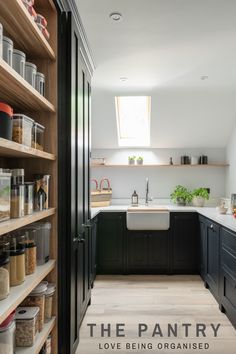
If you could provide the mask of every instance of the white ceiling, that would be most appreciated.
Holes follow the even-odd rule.
[[[152,98],[152,147],[221,147],[226,145],[236,117],[236,23],[235,19],[236,9],[236,0],[77,0],[79,10],[95,60],[96,68],[93,80],[93,131],[97,133],[93,137],[93,146],[98,148],[107,147],[117,147],[114,101],[114,96],[120,94],[150,94]],[[113,23],[108,16],[112,11],[117,11],[123,14],[123,21],[119,23]],[[110,127],[110,136],[105,143],[104,125]],[[208,75],[209,79],[203,81],[199,78],[203,75]],[[120,77],[127,77],[128,81],[124,83],[120,82]]]

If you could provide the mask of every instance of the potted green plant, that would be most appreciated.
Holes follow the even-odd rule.
[[[194,206],[199,207],[203,207],[205,205],[205,201],[208,200],[209,200],[209,194],[206,188],[200,188],[193,190],[192,195],[193,197],[192,202]]]
[[[171,194],[170,196],[172,201],[178,205],[183,206],[184,206],[188,203],[190,203],[192,199],[192,195],[190,191],[185,187],[180,185],[177,185],[174,190]]]
[[[128,159],[129,165],[134,165],[135,163],[136,156],[129,156]]]
[[[143,157],[138,157],[137,160],[137,164],[142,165],[143,163]]]

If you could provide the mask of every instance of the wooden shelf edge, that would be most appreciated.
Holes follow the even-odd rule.
[[[42,348],[48,336],[52,331],[55,326],[56,322],[56,317],[53,317],[49,322],[44,324],[44,328],[43,328],[42,332],[38,333],[36,336],[35,344],[31,347],[16,347],[16,354],[21,354],[19,353],[26,354],[38,354]]]
[[[28,45],[31,53],[46,59],[48,58],[55,61],[55,54],[51,46],[47,40],[39,29],[37,25],[33,20],[28,11],[21,0],[11,0],[10,4],[4,0],[0,0],[0,9],[3,16],[7,18],[9,15],[9,11],[11,14],[11,18],[13,18],[12,22],[20,23],[25,29],[25,34],[23,39]],[[32,40],[28,40],[29,35],[34,38],[35,48],[32,47]],[[3,20],[4,27],[6,25]],[[9,30],[9,28],[6,29]]]
[[[196,164],[198,165],[185,164],[187,165],[181,164],[168,165],[162,164],[155,164],[137,165],[120,165],[116,164],[98,165],[91,164],[90,166],[93,168],[97,168],[122,167],[135,168],[154,167],[168,167],[172,168],[177,167],[181,167],[185,168],[186,167],[190,168],[203,167],[203,168],[208,167],[228,167],[229,165],[230,164],[223,163],[221,164]]]
[[[11,95],[14,90],[14,99],[16,96],[16,101],[18,101],[20,96],[22,102],[22,106],[26,108],[30,107],[37,110],[40,108],[47,111],[54,113],[56,112],[54,105],[50,102],[35,89],[25,80],[11,67],[0,57],[0,78],[4,86],[0,90],[3,94],[9,90],[11,90]],[[7,85],[4,84],[7,82]],[[1,91],[4,90],[4,92]]]
[[[56,155],[43,151],[32,148],[12,141],[1,138],[0,139],[0,156],[4,156],[18,158],[16,157],[35,158],[40,158],[54,161],[55,159],[56,161]]]
[[[27,296],[55,267],[56,261],[54,260],[49,260],[45,265],[37,266],[36,271],[34,274],[26,276],[25,282],[21,285],[10,288],[10,293],[8,297],[0,302],[0,323],[2,323],[9,315]]]
[[[56,210],[55,208],[52,208],[38,212],[33,213],[32,215],[28,215],[24,217],[16,219],[11,219],[0,223],[0,235],[2,235],[20,228],[32,223],[39,221],[45,218],[55,214]]]

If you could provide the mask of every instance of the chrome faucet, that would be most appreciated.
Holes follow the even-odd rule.
[[[148,206],[149,202],[149,179],[147,176],[146,181],[146,192],[145,205]]]

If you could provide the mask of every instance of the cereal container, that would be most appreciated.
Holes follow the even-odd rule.
[[[22,114],[13,114],[13,135],[12,140],[18,143],[31,147],[32,131],[34,120]]]
[[[47,322],[51,320],[52,319],[52,315],[53,299],[55,292],[55,288],[56,290],[55,284],[51,283],[49,283],[47,289],[45,296],[45,322]]]
[[[16,346],[19,347],[29,347],[34,345],[36,335],[37,331],[37,323],[39,311],[39,307],[18,307],[16,311]]]

